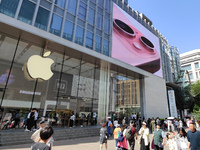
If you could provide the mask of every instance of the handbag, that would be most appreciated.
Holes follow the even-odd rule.
[[[151,145],[151,148],[154,149],[155,149],[154,140],[153,138]]]
[[[138,143],[139,144],[141,144],[142,138],[142,134],[139,138]]]

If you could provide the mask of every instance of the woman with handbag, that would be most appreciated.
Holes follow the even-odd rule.
[[[140,130],[139,131],[140,136],[141,134],[139,142],[140,146],[140,150],[150,150],[149,144],[150,146],[149,133],[149,129],[145,126],[147,126],[147,124],[144,120],[144,122],[142,122],[142,126]]]

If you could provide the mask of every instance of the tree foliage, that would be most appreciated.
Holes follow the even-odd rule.
[[[195,104],[199,106],[200,106],[200,81],[197,81],[197,82],[191,85],[191,93],[193,96],[195,100]]]

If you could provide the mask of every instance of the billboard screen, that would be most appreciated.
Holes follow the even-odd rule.
[[[113,34],[112,39],[113,37],[112,46],[112,57],[117,59],[134,66],[138,67],[151,73],[153,73],[161,77],[162,77],[161,58],[160,53],[160,49],[159,38],[152,33],[132,17],[114,3],[113,4]]]

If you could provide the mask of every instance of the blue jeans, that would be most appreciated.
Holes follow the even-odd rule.
[[[118,141],[119,140],[115,139],[116,145],[116,147],[118,147],[117,144],[118,146]]]
[[[111,132],[111,127],[109,125],[107,128],[108,136],[112,135]]]

